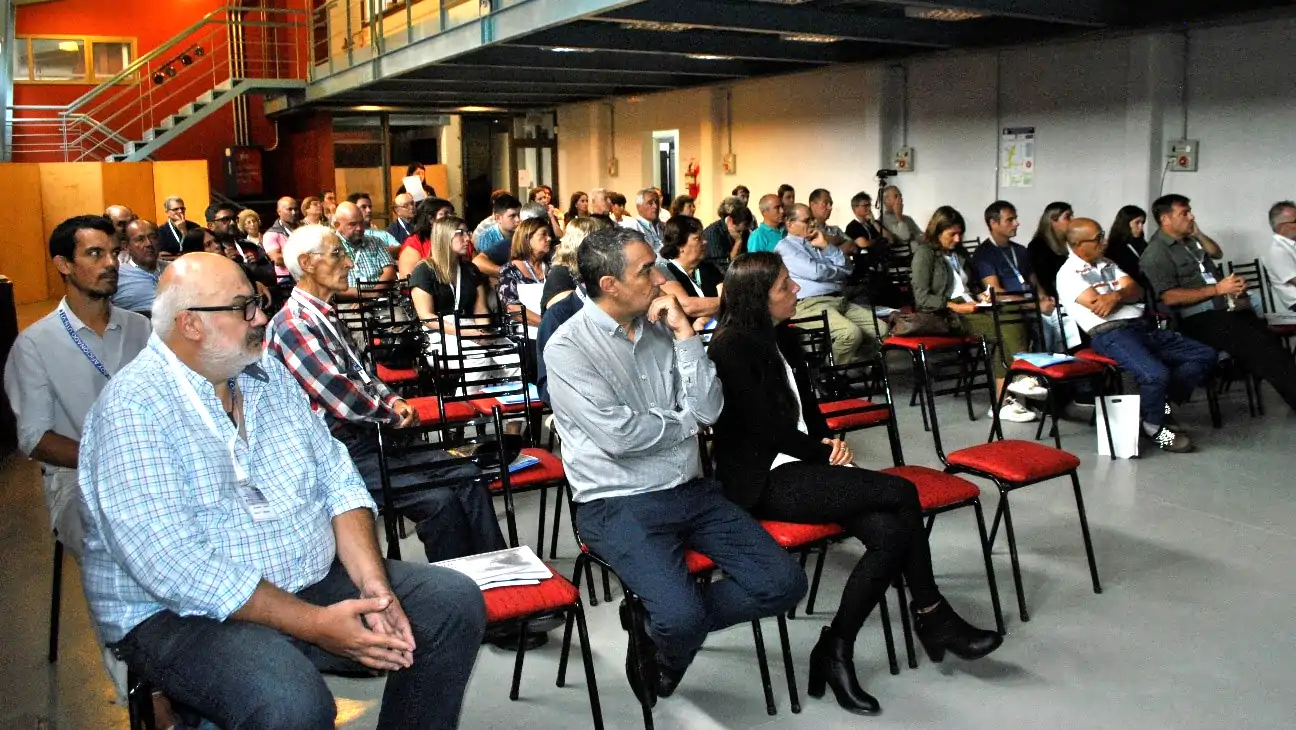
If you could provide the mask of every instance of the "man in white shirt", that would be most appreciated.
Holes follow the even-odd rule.
[[[659,219],[661,204],[661,197],[654,188],[645,188],[636,194],[635,202],[638,215],[634,217],[630,217],[620,220],[620,226],[640,232],[655,252],[659,252],[662,246],[662,225]]]
[[[1269,222],[1274,233],[1272,245],[1264,257],[1264,264],[1268,270],[1271,281],[1273,295],[1278,309],[1296,312],[1296,202],[1285,200],[1274,204],[1269,211]]]
[[[1172,419],[1168,401],[1182,402],[1207,378],[1217,362],[1217,353],[1211,348],[1175,332],[1158,329],[1144,318],[1141,289],[1133,279],[1103,255],[1106,249],[1106,237],[1098,222],[1079,217],[1071,222],[1066,232],[1071,253],[1057,274],[1058,302],[1067,309],[1080,327],[1090,334],[1094,351],[1113,359],[1139,382],[1140,405],[1144,434],[1163,450],[1174,453],[1185,453],[1193,450],[1193,444]]]

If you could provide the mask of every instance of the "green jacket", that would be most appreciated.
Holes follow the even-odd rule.
[[[955,280],[953,272],[945,260],[945,252],[940,252],[925,242],[920,242],[915,246],[911,272],[911,281],[917,309],[926,312],[938,312],[946,309],[954,289]],[[958,257],[963,270],[969,274],[968,290],[973,297],[978,296],[985,287],[975,274],[970,257],[960,246],[953,251]]]

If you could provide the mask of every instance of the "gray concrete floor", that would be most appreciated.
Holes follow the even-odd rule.
[[[1081,474],[1104,590],[1103,595],[1092,594],[1068,481],[1048,482],[1014,493],[1013,506],[1032,620],[1024,624],[1016,616],[1007,552],[1001,538],[994,557],[1009,631],[1003,647],[989,658],[971,664],[952,658],[937,666],[920,656],[919,668],[889,675],[876,613],[863,628],[856,656],[862,682],[884,705],[881,719],[855,718],[829,701],[804,697],[808,652],[839,597],[841,583],[863,548],[848,541],[830,552],[816,615],[789,622],[803,712],[791,713],[774,621],[764,622],[779,715],[765,714],[750,630],[741,626],[712,636],[675,697],[660,702],[655,714],[658,728],[846,728],[868,723],[917,728],[1289,728],[1296,727],[1296,633],[1293,629],[1296,505],[1291,496],[1296,420],[1267,388],[1268,416],[1250,419],[1239,388],[1223,399],[1227,428],[1211,431],[1203,402],[1184,408],[1181,418],[1203,445],[1195,455],[1146,454],[1141,460],[1113,462],[1096,455],[1093,427],[1063,423],[1064,445],[1083,459]],[[126,728],[125,711],[111,704],[111,690],[102,672],[74,565],[66,569],[60,661],[52,667],[45,661],[51,551],[36,466],[12,456],[0,467],[0,592],[2,596],[0,728]],[[506,699],[513,657],[492,647],[483,648],[468,692],[462,727],[572,730],[591,724],[583,674],[573,663],[567,688],[554,687],[559,641],[527,656],[520,701]],[[950,602],[975,624],[993,625],[972,515],[956,513],[939,519],[931,539],[938,582]],[[625,634],[618,626],[615,602],[587,609],[605,720],[608,728],[640,728],[640,716],[624,677]],[[328,679],[339,701],[339,728],[373,728],[383,680]],[[947,448],[983,442],[989,421],[968,422],[960,404],[946,397],[941,404]],[[938,465],[930,438],[922,429],[917,410],[900,405],[899,416],[908,463]],[[863,464],[881,468],[890,464],[883,432],[870,430],[850,439]],[[519,499],[523,539],[534,542],[536,500],[534,494]],[[569,574],[575,549],[566,528],[557,567]],[[1034,426],[1009,426],[1009,436],[1031,437]],[[988,517],[998,500],[993,488],[984,484]],[[412,538],[406,554],[420,554]]]

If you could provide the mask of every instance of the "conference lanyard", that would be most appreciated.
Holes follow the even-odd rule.
[[[300,306],[307,307],[316,315],[322,325],[334,339],[340,343],[344,350],[346,355],[355,365],[362,383],[366,386],[371,386],[372,382],[363,363],[354,352],[345,338],[343,338],[330,322],[328,316],[313,303],[302,297],[298,297],[294,291],[294,297]]]
[[[1204,265],[1207,257],[1206,253],[1201,245],[1194,240],[1194,246],[1198,254],[1195,258],[1204,281],[1208,285],[1215,285],[1217,280],[1213,273]]]
[[[956,254],[951,253],[947,255],[947,261],[955,279],[956,291],[962,290],[958,297],[967,302],[974,301],[967,288],[968,284],[964,280],[963,270]]]
[[[56,311],[65,329],[73,342],[94,367],[107,379],[111,379],[111,376],[104,365],[96,355],[76,332],[72,326],[65,312],[61,308]]]
[[[998,249],[1018,279],[1021,285],[1025,288],[1026,281],[1018,266],[1016,252],[1011,243],[1006,247]]]
[[[532,281],[540,283],[544,283],[544,279],[538,276],[530,263],[526,261],[520,261],[521,265],[526,267],[527,270],[530,275]]]

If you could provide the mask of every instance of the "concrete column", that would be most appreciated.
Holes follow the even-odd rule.
[[[1181,135],[1185,99],[1183,85],[1185,36],[1175,33],[1154,34],[1130,39],[1130,56],[1125,127],[1127,172],[1122,178],[1124,199],[1143,202],[1145,208],[1160,195],[1169,141]],[[1155,220],[1148,223],[1155,227]]]

